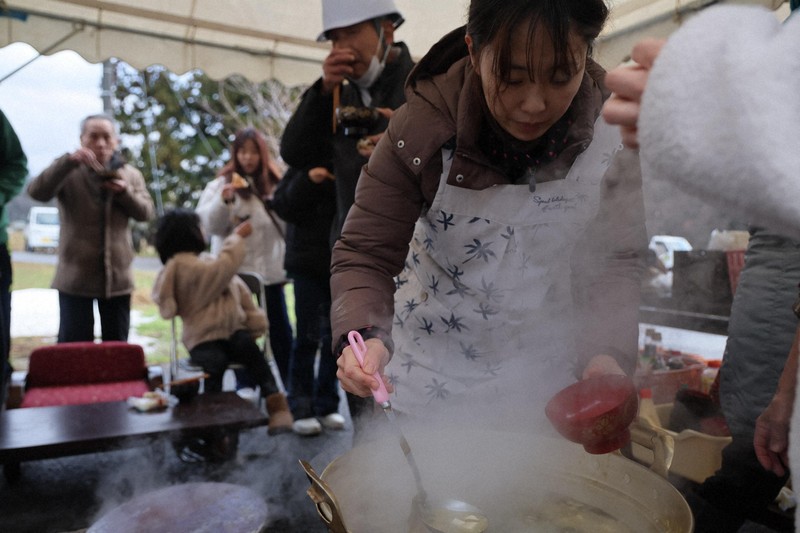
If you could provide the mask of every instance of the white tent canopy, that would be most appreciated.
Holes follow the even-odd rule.
[[[310,82],[318,76],[329,45],[314,40],[321,30],[320,0],[0,0],[0,43],[0,47],[16,42],[26,42],[44,54],[73,49],[91,63],[117,57],[140,69],[153,64],[160,64],[177,73],[199,68],[214,79],[238,73],[254,81],[275,78],[288,85]],[[717,2],[713,0],[611,0],[612,20],[597,46],[596,55],[604,66],[611,67],[623,60],[636,40],[646,35],[667,36],[690,13]],[[396,34],[397,40],[406,41],[414,57],[420,57],[442,35],[465,22],[468,0],[395,0],[406,21]],[[784,0],[739,0],[739,3],[758,3],[775,10]]]

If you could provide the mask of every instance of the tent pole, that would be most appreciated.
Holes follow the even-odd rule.
[[[157,192],[156,199],[156,209],[159,217],[164,216],[164,210],[162,196],[162,186],[156,163],[156,152],[152,137],[152,124],[155,120],[150,106],[148,101],[149,97],[147,74],[146,69],[142,71],[142,85],[147,106],[148,115],[143,122],[144,122],[146,133],[146,139],[150,161],[151,172],[152,176],[156,183]]]

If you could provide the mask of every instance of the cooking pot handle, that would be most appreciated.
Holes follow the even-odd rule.
[[[675,447],[673,438],[668,433],[640,424],[637,420],[630,425],[631,441],[648,449],[653,453],[653,462],[650,466],[651,470],[666,479],[673,460]]]
[[[299,460],[301,466],[304,470],[311,484],[307,491],[307,493],[314,503],[320,516],[327,526],[330,533],[349,533],[340,514],[337,501],[330,488],[316,473],[309,463],[303,460]]]

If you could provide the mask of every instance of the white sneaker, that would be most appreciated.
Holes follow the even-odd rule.
[[[345,425],[345,417],[337,412],[334,412],[324,416],[321,420],[322,425],[327,429],[332,430],[340,430],[344,429]]]
[[[312,436],[320,434],[322,431],[322,427],[319,421],[315,418],[311,417],[311,418],[298,419],[293,422],[292,429],[294,433],[304,436]]]

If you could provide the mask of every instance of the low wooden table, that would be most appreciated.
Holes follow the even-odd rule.
[[[96,452],[141,445],[143,440],[151,440],[164,435],[187,437],[206,434],[210,431],[227,430],[238,434],[238,430],[266,425],[269,419],[253,404],[241,398],[234,392],[200,394],[188,403],[176,405],[160,411],[141,413],[128,406],[126,402],[109,402],[89,404],[11,409],[0,413],[0,463],[9,466],[25,461]]]

